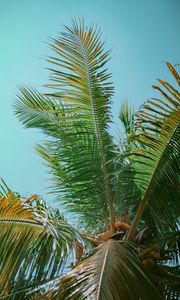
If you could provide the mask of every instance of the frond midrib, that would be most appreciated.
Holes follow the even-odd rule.
[[[43,228],[45,227],[43,225],[31,220],[22,219],[18,218],[1,218],[0,216],[0,223],[9,223],[13,224],[11,223],[18,224],[23,224],[37,226]]]
[[[96,300],[99,300],[100,298],[101,286],[103,279],[103,277],[105,270],[107,260],[109,251],[110,249],[109,250],[110,246],[110,244],[109,242],[107,248],[105,252],[103,264],[100,276],[98,290],[97,296]]]
[[[91,109],[93,117],[95,129],[95,131],[97,138],[98,146],[99,144],[100,156],[101,164],[102,168],[103,178],[106,194],[106,198],[109,209],[111,228],[113,231],[115,219],[114,215],[112,191],[110,183],[108,177],[108,172],[106,166],[106,160],[104,156],[103,147],[104,149],[103,141],[101,136],[99,123],[98,120],[96,113],[95,104],[93,93],[93,88],[92,81],[88,59],[85,47],[78,34],[74,36],[78,39],[82,53],[85,63],[87,78],[87,82],[89,90],[91,103]]]

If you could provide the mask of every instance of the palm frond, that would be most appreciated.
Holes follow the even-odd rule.
[[[98,247],[94,250],[90,257],[81,262],[74,270],[62,277],[57,285],[48,293],[39,297],[38,299],[50,299],[54,300],[56,299],[71,300],[75,299],[82,300],[86,299],[107,300],[111,299],[114,300],[120,299],[127,300],[144,299],[148,300],[155,299],[161,299],[161,296],[145,274],[139,261],[134,247],[127,242],[119,242],[114,240],[110,240]]]
[[[168,277],[167,275],[167,279],[161,282],[162,287],[164,287],[164,296],[166,300],[178,300],[180,297],[180,267],[178,266],[179,267],[166,266],[166,270]]]
[[[114,147],[112,139],[107,130],[111,121],[111,117],[110,106],[113,89],[111,84],[108,80],[110,75],[105,68],[108,59],[109,51],[104,51],[104,44],[100,40],[100,32],[92,27],[86,28],[82,22],[73,21],[72,27],[66,27],[60,38],[52,40],[51,48],[56,54],[56,56],[50,57],[49,61],[52,65],[50,79],[54,82],[46,85],[54,90],[45,97],[34,91],[23,88],[15,105],[15,110],[21,122],[28,127],[35,127],[40,128],[47,134],[55,139],[43,146],[43,153],[48,153],[42,157],[49,157],[48,162],[55,176],[55,190],[62,191],[70,209],[69,201],[72,201],[71,206],[72,210],[87,216],[93,225],[94,216],[97,212],[102,210],[107,220],[110,214],[111,226],[112,228],[114,223],[113,198],[115,189],[112,182],[114,167],[113,161],[114,153]],[[84,204],[85,198],[87,203],[92,203],[90,211]]]
[[[137,134],[135,138],[143,147],[135,146],[131,152],[131,158],[133,161],[133,173],[134,181],[140,190],[142,195],[141,199],[139,202],[132,226],[129,232],[129,239],[133,236],[137,226],[145,210],[148,209],[155,221],[158,229],[162,232],[170,231],[178,228],[178,220],[180,208],[179,196],[180,196],[180,138],[180,93],[175,88],[165,81],[158,80],[166,90],[166,91],[155,85],[154,88],[160,91],[163,96],[163,99],[159,99],[155,98],[146,102],[138,113],[136,119],[136,126],[144,129]],[[173,67],[169,63],[168,66],[170,70],[178,76]],[[128,180],[127,175],[124,180]]]
[[[30,296],[32,287],[37,288],[49,281],[53,280],[60,275],[66,263],[69,254],[71,254],[77,240],[82,240],[81,235],[65,221],[58,211],[47,209],[46,205],[39,199],[37,195],[33,195],[25,200],[20,199],[12,192],[8,192],[7,195],[0,198],[0,285],[0,298],[9,300],[28,299],[28,291]]]

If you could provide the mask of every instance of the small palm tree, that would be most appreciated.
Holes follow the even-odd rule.
[[[21,201],[13,194],[3,195],[1,201],[2,239],[6,241],[1,247],[1,251],[4,255],[0,284],[6,281],[8,286],[2,289],[4,299],[79,299],[124,300],[179,299],[180,294],[179,285],[180,281],[178,255],[179,251],[180,173],[180,94],[176,87],[159,79],[160,86],[152,86],[161,93],[161,97],[147,101],[135,115],[127,103],[122,106],[120,118],[125,128],[125,137],[116,143],[110,133],[109,126],[112,121],[111,102],[113,87],[106,65],[109,59],[109,51],[104,51],[104,44],[100,40],[100,31],[96,28],[85,26],[83,22],[74,20],[71,27],[66,27],[60,38],[52,40],[51,47],[55,54],[49,57],[51,76],[51,83],[45,85],[52,92],[40,93],[36,90],[22,87],[15,105],[15,111],[22,124],[29,128],[39,128],[48,137],[43,145],[38,145],[36,151],[44,158],[52,175],[53,184],[52,191],[58,195],[59,204],[79,220],[76,226],[81,233],[74,229],[56,212],[50,212],[46,206],[38,201],[34,207],[31,200]],[[72,270],[62,273],[62,267],[72,254],[74,249],[76,260],[71,266]],[[166,63],[179,88],[180,78],[174,67]],[[22,213],[22,219],[15,215],[19,208]],[[9,206],[14,224],[8,218]],[[16,231],[21,238],[13,240]],[[8,227],[4,227],[4,218]],[[22,247],[22,253],[17,251]]]

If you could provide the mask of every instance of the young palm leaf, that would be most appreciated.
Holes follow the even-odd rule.
[[[126,134],[126,138],[133,133],[134,127],[134,117],[135,113],[132,105],[129,104],[127,100],[124,102],[123,102],[120,109],[119,118],[124,128],[125,134]]]
[[[53,39],[51,47],[57,56],[50,57],[49,62],[53,64],[51,69],[52,74],[50,78],[54,83],[45,85],[53,89],[53,92],[44,97],[35,91],[30,90],[23,88],[15,107],[16,113],[23,124],[28,127],[34,127],[41,128],[45,133],[54,138],[38,149],[38,151],[48,162],[53,172],[55,184],[55,190],[63,192],[63,199],[68,204],[68,209],[79,213],[93,225],[95,216],[101,216],[101,224],[108,223],[109,216],[112,230],[114,226],[113,198],[115,189],[112,182],[114,167],[113,161],[114,153],[114,147],[111,136],[108,133],[108,124],[111,120],[110,104],[113,88],[108,80],[110,75],[104,67],[108,60],[109,51],[104,51],[104,43],[100,42],[100,32],[92,27],[86,28],[82,22],[73,21],[72,27],[65,27],[66,31],[62,33],[61,37],[57,40]]]

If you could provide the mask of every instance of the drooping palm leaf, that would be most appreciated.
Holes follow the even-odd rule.
[[[156,99],[148,100],[137,114],[136,123],[137,127],[144,128],[136,135],[135,139],[144,147],[135,146],[131,152],[131,158],[133,161],[133,174],[134,180],[141,192],[142,196],[129,233],[129,239],[133,236],[137,226],[145,210],[148,209],[155,221],[158,229],[162,232],[164,232],[178,228],[178,220],[180,208],[180,203],[179,199],[180,195],[180,125],[180,92],[168,83],[161,80],[158,80],[166,90],[166,91],[156,86],[153,87],[160,91],[163,96],[163,99]],[[171,65],[167,64],[170,70],[179,83],[179,76]],[[128,177],[124,175],[124,179],[128,181]]]
[[[54,190],[63,192],[66,203],[68,203],[68,208],[79,213],[89,219],[92,225],[96,214],[105,216],[107,224],[108,212],[107,207],[109,207],[109,212],[112,228],[114,223],[113,200],[114,188],[112,182],[112,174],[114,170],[113,160],[114,154],[114,147],[111,137],[108,133],[108,124],[111,120],[110,103],[110,98],[112,94],[112,85],[108,80],[110,75],[106,70],[104,66],[108,60],[109,51],[104,51],[104,43],[100,42],[100,32],[92,27],[86,28],[82,22],[73,21],[72,27],[66,27],[60,38],[52,41],[52,50],[56,52],[56,56],[50,57],[49,61],[53,64],[51,70],[52,74],[50,79],[54,82],[46,86],[54,89],[52,93],[45,97],[36,92],[23,88],[15,109],[20,121],[28,127],[35,127],[43,129],[45,133],[56,139],[41,147],[39,153],[43,153],[43,157],[47,160],[55,177],[56,184]]]
[[[119,242],[114,240],[110,240],[95,249],[90,257],[81,262],[74,270],[62,277],[58,284],[48,293],[38,298],[39,299],[48,299],[57,300],[64,299],[62,300],[75,299],[82,300],[86,299],[101,300],[122,300],[128,300],[143,299],[141,300],[161,299],[161,296],[145,274],[139,261],[134,247],[127,242]]]
[[[58,211],[54,211],[50,209],[47,210],[46,206],[38,199],[37,195],[34,195],[24,201],[11,192],[8,192],[7,195],[0,198],[0,298],[9,300],[30,299],[32,294],[32,290],[35,289],[37,294],[40,289],[41,285],[54,279],[60,275],[66,263],[69,254],[75,246],[76,240],[81,239],[80,234],[66,223]]]

